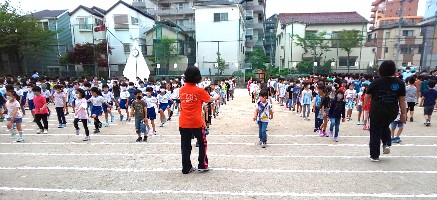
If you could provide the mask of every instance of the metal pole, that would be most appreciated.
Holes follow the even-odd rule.
[[[400,3],[401,3],[399,13],[398,31],[397,44],[397,48],[395,62],[397,66],[397,64],[399,59],[400,53],[400,47],[401,37],[402,29],[401,31],[403,20],[403,14],[404,4],[405,0],[401,0]]]

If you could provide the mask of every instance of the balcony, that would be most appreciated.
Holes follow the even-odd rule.
[[[375,14],[371,14],[370,18],[375,18]]]
[[[176,8],[170,9],[169,7],[169,9],[151,10],[149,12],[150,14],[155,15],[163,16],[168,15],[194,15],[194,10],[190,8],[188,9],[174,9]]]
[[[385,0],[374,0],[376,1],[372,2],[372,6],[377,6],[382,2]]]
[[[370,22],[370,24],[375,24],[375,20],[373,18]]]
[[[374,30],[376,28],[374,26],[370,26],[369,29],[370,30]]]
[[[248,23],[247,26],[249,28],[253,28],[255,30],[264,30],[264,26],[262,22],[255,22],[253,23]]]
[[[372,12],[376,12],[378,10],[378,6],[377,8],[376,6],[372,8],[371,11]]]

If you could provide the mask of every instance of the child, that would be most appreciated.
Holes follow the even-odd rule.
[[[426,126],[430,126],[431,122],[431,118],[435,104],[436,104],[437,92],[437,90],[433,88],[436,86],[436,81],[432,80],[431,79],[428,83],[428,90],[424,91],[421,93],[424,99],[423,102],[424,110],[424,114],[426,122],[424,123]]]
[[[172,109],[171,109],[173,105],[173,102],[176,100],[173,100],[173,91],[174,89],[172,85],[170,84],[172,83],[166,83],[165,88],[166,86],[166,92],[169,96],[171,101],[168,102],[167,107],[168,116],[169,116],[167,120],[167,121],[171,121],[171,116],[172,118],[173,113]]]
[[[320,135],[321,137],[323,132],[323,136],[327,137],[329,137],[329,135],[326,131],[328,120],[329,111],[330,107],[331,98],[330,98],[332,91],[332,87],[327,86],[325,90],[325,94],[322,98],[321,108],[320,110],[323,121],[322,125],[320,127],[320,131],[321,131]]]
[[[321,111],[322,103],[322,101],[323,97],[324,99],[326,86],[322,85],[318,85],[317,88],[318,93],[314,99],[313,110],[314,108],[315,118],[315,123],[314,132],[317,132],[320,136],[324,136],[325,134],[320,129],[320,127],[323,123],[323,112],[325,111]]]
[[[111,117],[111,122],[115,121],[114,120],[114,117],[111,111],[113,104],[113,102],[117,102],[114,97],[112,93],[113,92],[109,92],[109,87],[106,83],[102,86],[103,90],[102,95],[104,99],[104,103],[102,105],[103,112],[105,113],[105,127],[107,127],[109,126],[108,117],[108,113]]]
[[[256,101],[256,95],[258,91],[258,89],[257,80],[253,80],[253,81],[250,85],[250,91],[252,98],[252,103],[255,103]]]
[[[266,130],[268,125],[269,119],[273,119],[273,113],[271,104],[267,102],[268,94],[269,93],[265,90],[261,90],[259,96],[260,101],[257,103],[256,108],[254,114],[253,120],[256,121],[259,127],[259,140],[260,138],[259,144],[262,148],[266,148],[267,142],[267,137]]]
[[[130,82],[128,83],[129,87],[127,90],[127,91],[129,94],[129,99],[128,104],[130,107],[135,100],[136,98],[136,90],[134,86],[134,83],[132,82]],[[131,115],[127,115],[126,121],[129,121],[129,116]],[[127,109],[129,109],[128,107]]]
[[[410,112],[410,122],[413,122],[414,108],[416,103],[417,95],[417,89],[414,85],[416,81],[415,77],[413,76],[412,76],[408,78],[408,84],[406,87],[406,97],[405,97],[407,104],[407,117],[406,117],[408,120],[408,109]]]
[[[7,121],[6,125],[8,129],[11,134],[11,139],[15,139],[16,133],[13,127],[15,123],[15,126],[19,133],[19,138],[18,136],[17,142],[22,142],[24,141],[23,137],[23,133],[21,125],[22,121],[23,114],[21,108],[21,106],[18,100],[16,100],[20,98],[15,91],[11,88],[10,90],[7,90],[6,94],[9,98],[7,99],[9,99],[6,103],[6,107],[8,111],[7,116]]]
[[[362,101],[363,92],[365,89],[366,85],[362,85],[364,86],[360,88],[360,90],[357,95],[357,106],[358,116],[357,125],[361,125],[365,123],[362,121],[361,120],[362,115],[363,99]]]
[[[3,108],[6,101],[5,96],[7,94],[2,92],[4,91],[0,91],[0,122],[4,122]],[[3,87],[3,85],[0,85],[0,87]]]
[[[346,90],[345,94],[346,102],[345,100],[347,112],[347,120],[350,121],[351,119],[352,111],[356,104],[357,100],[356,98],[357,94],[355,89],[354,88],[354,83],[350,83],[348,87],[350,88]]]
[[[98,117],[102,114],[102,106],[105,101],[103,97],[102,98],[102,94],[100,91],[97,87],[92,87],[94,88],[91,88],[92,97],[88,100],[86,100],[92,104],[91,117],[92,118],[94,119],[95,130],[94,132],[95,134],[100,133],[99,127],[100,128],[102,127],[102,123],[100,121]]]
[[[156,113],[155,108],[157,104],[157,98],[152,95],[153,93],[153,88],[151,87],[147,87],[146,91],[146,95],[145,100],[147,104],[147,117],[151,122],[153,133],[150,135],[157,135],[154,121],[156,118]]]
[[[92,109],[92,103],[89,101],[88,101],[92,96],[90,89],[91,89],[91,83],[87,82],[86,82],[82,85],[84,85],[85,97],[85,98],[87,101],[87,113],[90,114]],[[90,119],[88,117],[88,123],[91,123]]]
[[[371,99],[367,102],[368,103],[363,105],[364,115],[364,123],[363,130],[370,130],[370,120],[369,116],[370,112]],[[361,95],[361,100],[364,104],[364,99],[365,95],[367,92],[367,87],[366,87],[363,92],[362,97]]]
[[[66,121],[64,113],[64,110],[68,112],[66,102],[66,96],[62,89],[60,85],[55,85],[54,88],[55,92],[53,95],[57,115],[59,124],[58,128],[65,128],[66,126]]]
[[[400,136],[404,128],[404,123],[400,121],[400,114],[401,116],[400,110],[397,117],[391,124],[391,139],[392,143],[398,143],[403,142],[400,140]],[[397,133],[396,136],[397,137],[394,137],[394,133],[397,126],[399,128]]]
[[[179,116],[180,110],[180,100],[179,93],[180,87],[180,83],[174,83],[173,86],[173,91],[171,97],[174,103],[173,104],[171,113],[173,113],[176,108],[178,112],[177,116],[178,114]]]
[[[159,104],[159,110],[161,122],[160,127],[164,127],[163,126],[166,122],[167,121],[165,117],[165,113],[163,113],[167,110],[169,101],[172,101],[169,99],[171,99],[170,95],[167,93],[164,85],[163,84],[160,88],[160,92],[157,97]]]
[[[309,83],[305,83],[304,86],[305,89],[303,90],[301,95],[302,97],[302,102],[301,102],[303,106],[303,119],[308,121],[310,120],[309,116],[310,112],[310,106],[312,99],[312,91],[310,89],[311,85]]]
[[[46,98],[42,95],[41,94],[41,88],[37,86],[33,86],[32,91],[34,94],[33,103],[34,101],[35,111],[35,121],[40,129],[37,131],[37,135],[42,133],[47,134],[48,132],[48,120],[47,120],[49,113],[49,111],[47,107],[47,103]],[[41,122],[42,119],[43,125]]]
[[[128,111],[129,104],[128,106],[129,98],[130,94],[129,93],[127,90],[127,84],[125,83],[123,83],[121,87],[120,98],[119,104],[118,111],[120,115],[120,121],[123,121],[123,117],[124,117],[121,113],[121,109],[124,109],[126,112],[126,116],[128,120],[129,116],[129,109]]]
[[[340,118],[342,118],[342,122],[346,121],[345,120],[345,103],[343,100],[344,96],[344,92],[340,89],[336,91],[336,98],[335,100],[331,102],[329,113],[329,117],[331,122],[330,127],[330,132],[329,136],[332,137],[333,133],[334,126],[335,126],[335,130],[334,141],[336,142],[340,141],[338,139],[339,128],[340,122]]]
[[[136,90],[136,100],[132,103],[131,110],[130,114],[131,112],[130,118],[135,117],[135,129],[138,136],[136,142],[141,142],[142,140],[141,133],[144,131],[144,137],[143,142],[147,142],[148,135],[147,137],[147,131],[140,129],[143,122],[148,128],[149,129],[147,114],[147,103],[143,100],[142,91],[140,90]]]
[[[76,101],[75,99],[75,114],[74,116],[75,118],[73,123],[76,131],[76,135],[79,135],[80,130],[78,126],[78,122],[81,121],[83,125],[85,132],[86,138],[82,141],[89,141],[90,139],[87,123],[88,118],[87,109],[88,106],[87,101],[85,98],[85,91],[79,88],[75,90]]]

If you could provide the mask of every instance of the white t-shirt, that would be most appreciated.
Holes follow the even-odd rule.
[[[27,100],[33,100],[34,96],[34,93],[31,91],[29,91],[26,97]]]
[[[179,89],[181,88],[175,88],[173,91],[172,95],[171,93],[171,98],[174,99],[179,99]]]
[[[130,95],[128,91],[121,91],[120,94],[120,99],[126,99],[130,97]]]
[[[7,118],[12,118],[12,115],[15,108],[19,108],[16,113],[15,118],[22,118],[23,115],[22,112],[20,104],[17,100],[13,101],[12,103],[9,101],[6,102],[6,106],[8,110],[8,113]]]
[[[46,91],[42,91],[41,94],[42,95],[46,98],[49,98],[51,96],[51,92],[48,90],[44,90]]]
[[[102,106],[105,101],[103,97],[102,96],[98,96],[96,97],[92,96],[89,100],[92,104],[94,106]]]
[[[103,99],[104,97],[105,102],[111,102],[113,98],[114,98],[113,93],[108,91],[107,93],[103,92],[102,93]]]
[[[152,96],[148,97],[147,95],[145,98],[144,96],[144,99],[147,104],[147,108],[151,108],[156,106],[158,101],[156,97]]]
[[[347,89],[345,93],[346,100],[347,99],[352,99],[356,98],[356,94],[357,94],[355,90],[354,89],[350,90],[352,89]]]
[[[262,103],[259,101],[255,106],[255,107],[258,111],[258,113],[257,120],[263,122],[268,122],[269,120],[269,112],[272,108],[271,104],[267,102],[266,103]]]
[[[169,94],[170,93],[161,94],[161,93],[157,95],[158,101],[161,103],[168,103],[168,102],[171,98]]]

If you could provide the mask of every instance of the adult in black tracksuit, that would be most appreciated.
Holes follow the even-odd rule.
[[[404,124],[406,121],[406,103],[405,99],[406,91],[404,82],[398,78],[394,76],[396,72],[396,64],[392,61],[384,61],[381,65],[379,69],[380,78],[373,81],[370,85],[367,91],[364,104],[367,104],[371,97],[370,122],[370,140],[369,144],[370,150],[370,159],[373,161],[379,161],[381,140],[383,144],[383,154],[390,154],[391,138],[389,127],[390,123],[395,120],[399,112],[399,106],[401,113],[400,119]]]

